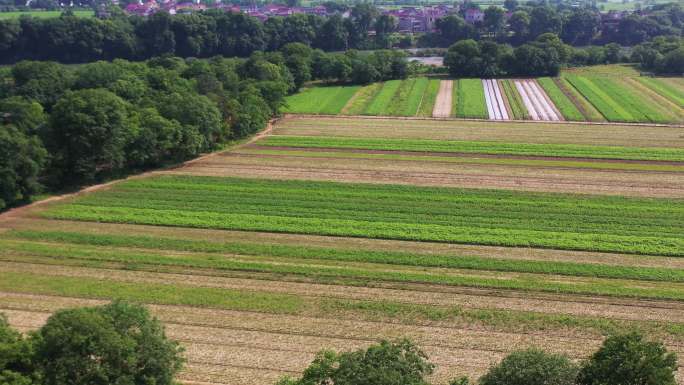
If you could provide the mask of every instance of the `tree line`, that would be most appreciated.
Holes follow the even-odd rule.
[[[453,77],[539,76],[557,76],[563,67],[621,63],[637,63],[642,70],[660,74],[684,74],[684,39],[676,37],[658,37],[648,42],[635,46],[628,55],[619,45],[613,43],[602,46],[594,46],[583,48],[576,48],[566,44],[555,34],[547,33],[539,36],[535,41],[515,47],[490,41],[462,40],[450,46],[445,55],[444,63]]]
[[[644,42],[658,36],[681,36],[684,25],[684,9],[680,3],[674,3],[654,5],[645,10],[624,16],[612,22],[604,22],[597,8],[586,6],[578,7],[562,2],[554,6],[541,2],[529,2],[520,6],[516,0],[506,0],[504,9],[494,6],[484,9],[483,21],[472,24],[465,21],[464,16],[469,9],[480,9],[477,5],[466,2],[458,15],[451,15],[436,21],[436,32],[427,34],[420,38],[419,45],[427,47],[447,47],[457,41],[466,39],[483,40],[490,40],[500,43],[506,43],[516,46],[533,41],[542,34],[551,33],[558,35],[564,43],[574,46],[601,45],[615,43],[624,46],[630,46]]]
[[[676,385],[675,372],[678,366],[676,354],[668,352],[662,343],[648,340],[636,331],[611,336],[605,339],[602,345],[587,361],[576,363],[564,355],[549,353],[537,348],[516,351],[503,358],[501,362],[493,366],[476,382],[480,385],[538,385],[542,384],[569,385]],[[319,353],[300,378],[283,377],[276,385],[429,385],[427,377],[433,373],[434,366],[423,351],[408,339],[395,341],[383,341],[366,349],[340,353],[328,350]],[[470,379],[464,376],[452,380],[449,385],[475,385]]]
[[[163,325],[143,306],[119,301],[107,305],[63,310],[55,312],[39,330],[23,335],[10,327],[6,317],[0,313],[0,383],[7,385],[99,385],[122,384],[149,385],[172,385],[176,383],[174,377],[183,368],[182,346],[166,337]],[[513,352],[488,370],[477,383],[481,385],[535,385],[542,384],[565,385],[676,385],[677,357],[660,342],[648,340],[637,331],[609,336],[589,359],[578,363],[563,355],[550,353],[534,348]],[[329,350],[320,351],[299,378],[283,377],[276,385],[429,385],[427,377],[432,374],[435,367],[421,349],[407,338],[394,341],[383,341],[364,349],[339,353]],[[452,380],[449,385],[469,385],[474,383],[465,376]]]
[[[0,63],[14,63],[21,60],[50,60],[68,63],[79,63],[114,59],[143,60],[162,55],[205,58],[214,56],[235,57],[247,57],[257,51],[275,51],[290,43],[298,42],[325,51],[384,49],[402,43],[395,34],[398,24],[396,18],[383,14],[368,2],[351,6],[347,19],[338,12],[326,17],[314,15],[297,14],[286,17],[272,17],[263,22],[245,14],[211,10],[189,14],[170,15],[165,12],[158,12],[147,18],[125,15],[120,9],[112,8],[112,16],[105,19],[75,17],[68,12],[57,18],[36,18],[27,16],[16,19],[0,20]],[[466,39],[487,40],[515,45],[532,42],[545,33],[557,34],[564,43],[577,46],[613,43],[624,45],[639,44],[657,36],[681,36],[684,13],[680,4],[654,5],[647,13],[630,15],[612,24],[601,23],[599,12],[592,7],[575,8],[559,5],[554,7],[532,3],[520,6],[513,0],[506,1],[510,17],[500,7],[489,7],[484,12],[484,20],[474,25],[464,22],[463,12],[477,6],[465,3],[460,15],[452,15],[436,21],[436,32],[426,34],[420,38],[419,45],[448,47],[457,41]]]
[[[262,129],[283,105],[287,94],[297,91],[304,82],[317,79],[362,83],[406,77],[410,71],[404,53],[383,50],[363,55],[351,50],[345,53],[327,53],[296,43],[287,45],[277,52],[256,52],[246,59],[183,59],[176,57],[158,57],[145,62],[131,62],[119,59],[109,62],[96,62],[73,67],[51,62],[24,61],[0,70],[0,180],[0,209],[28,202],[32,196],[46,188],[52,191],[88,184],[142,170],[179,162],[215,149],[227,141],[243,138]]]

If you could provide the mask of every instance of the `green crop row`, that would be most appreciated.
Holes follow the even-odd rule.
[[[418,116],[425,117],[432,117],[432,115],[437,96],[440,86],[440,79],[430,79],[426,89],[423,96],[418,113]]]
[[[626,85],[623,80],[614,78],[602,77],[592,77],[592,81],[599,87],[607,92],[611,98],[630,112],[635,121],[640,122],[667,123],[673,119],[657,110],[648,96],[641,94],[631,86]]]
[[[403,111],[401,113],[402,116],[416,116],[421,105],[421,103],[425,95],[429,83],[429,79],[424,77],[419,77],[421,78],[416,78],[413,84],[409,95],[404,107]]]
[[[603,90],[590,79],[582,76],[568,75],[564,77],[597,109],[598,109],[607,120],[615,122],[627,122],[636,120],[631,114],[616,102],[607,94],[607,90]]]
[[[286,105],[283,110],[289,113],[326,114],[334,115],[339,113],[353,95],[359,90],[360,86],[338,86],[334,87],[314,87],[306,89],[297,94],[286,97]]]
[[[480,244],[684,256],[684,209],[681,200],[599,197],[479,190],[430,188],[409,186],[347,184],[328,182],[272,181],[230,178],[187,177],[158,177],[137,181],[128,181],[109,191],[102,191],[47,210],[42,214],[52,218],[78,220],[274,232]]]
[[[224,309],[256,311],[278,314],[307,314],[324,316],[353,314],[354,318],[374,320],[390,318],[402,322],[412,323],[418,320],[448,320],[455,324],[459,322],[469,325],[475,323],[492,327],[498,330],[540,330],[578,328],[604,334],[634,328],[660,335],[664,333],[677,337],[681,335],[682,325],[675,323],[649,322],[638,322],[557,314],[491,309],[471,309],[458,307],[401,303],[383,300],[375,301],[362,301],[327,298],[316,300],[299,298],[289,295],[229,291],[223,299],[224,289],[141,283],[129,283],[78,277],[41,276],[35,273],[0,273],[0,288],[9,292],[32,293],[102,299],[121,299],[139,302],[220,308]]]
[[[582,113],[585,118],[585,120],[593,122],[605,122],[606,118],[568,81],[566,77],[560,77],[555,79],[558,86],[575,104]]]
[[[289,263],[280,260],[270,261],[259,258],[242,260],[208,255],[187,254],[181,255],[166,255],[150,252],[134,252],[123,250],[82,249],[82,245],[75,247],[61,247],[54,245],[35,245],[26,248],[37,256],[52,258],[54,263],[92,267],[105,267],[113,263],[132,269],[144,270],[146,266],[158,267],[162,266],[210,269],[221,271],[241,271],[302,276],[327,281],[348,280],[352,279],[363,282],[376,281],[404,282],[456,286],[476,287],[575,294],[582,294],[678,300],[684,299],[684,292],[678,284],[670,282],[650,282],[646,285],[637,281],[615,279],[585,278],[581,280],[564,280],[552,275],[526,274],[520,273],[511,276],[489,275],[481,272],[470,275],[465,273],[453,274],[448,271],[432,271],[399,269],[341,264],[327,266],[323,264],[309,265],[296,260]],[[182,294],[192,297],[193,288],[176,285],[167,287],[179,287],[179,292],[175,294],[175,298],[186,297],[185,300],[199,301],[206,306],[219,305],[227,302],[232,306],[241,306],[241,310],[257,310],[268,311],[274,302],[282,309],[296,309],[296,297],[291,298],[287,295],[274,295],[245,292],[238,290],[227,290],[223,300],[208,290],[206,299],[201,297],[190,299]],[[151,285],[142,298],[138,297],[138,301],[162,303],[157,297],[166,290],[167,285]],[[31,262],[26,250],[17,256],[8,255],[17,260]],[[99,289],[93,289],[90,293],[99,297],[105,295],[106,285]],[[112,292],[120,291],[116,281],[112,281]],[[59,294],[78,296],[73,290]],[[4,282],[0,284],[0,290],[7,291],[7,286]],[[37,262],[51,262],[43,259]],[[278,305],[278,299],[285,301]],[[89,279],[80,276],[85,282]],[[59,282],[52,287],[61,286]]]
[[[14,231],[5,235],[0,241],[2,248],[0,255],[37,255],[49,257],[67,256],[88,258],[95,252],[103,253],[108,252],[117,257],[128,252],[117,251],[98,250],[92,246],[121,247],[133,247],[142,249],[225,254],[305,260],[318,260],[342,262],[355,262],[394,265],[511,272],[622,279],[675,282],[684,282],[684,271],[677,269],[635,266],[606,265],[602,264],[494,258],[469,255],[446,255],[351,249],[338,249],[329,247],[297,246],[278,244],[261,244],[241,242],[224,242],[130,235],[98,234],[52,231]],[[220,268],[225,261],[207,256],[202,258],[205,264],[197,267]]]
[[[396,116],[403,116],[408,113],[409,105],[412,103],[411,98],[416,96],[413,92],[417,78],[410,78],[402,81],[397,91],[392,98],[392,100],[387,109],[383,111],[381,115]]]
[[[403,81],[401,80],[389,80],[391,81],[384,82],[381,88],[368,105],[366,109],[363,113],[365,115],[384,115],[385,113],[391,106],[392,101],[400,86]]]
[[[636,78],[636,79],[657,93],[675,103],[684,109],[684,92],[676,87],[675,87],[670,84],[665,80],[655,78],[641,77]]]
[[[500,83],[504,92],[505,96],[509,103],[514,119],[519,120],[529,119],[529,115],[525,107],[521,97],[517,90],[514,86],[511,80],[501,80]]]
[[[575,121],[584,121],[585,119],[583,115],[574,104],[563,92],[554,81],[552,78],[541,78],[537,80],[541,86],[558,109],[566,120]]]
[[[684,161],[684,149],[670,148],[651,148],[577,145],[565,144],[542,144],[437,140],[382,139],[364,138],[360,139],[336,137],[275,136],[270,136],[258,142],[260,145],[308,148],[328,148],[427,152],[460,153],[476,153],[498,155],[535,156],[606,159],[647,160],[658,161]]]
[[[348,103],[341,112],[346,115],[360,115],[364,112],[368,105],[378,92],[379,92],[383,85],[382,83],[375,83],[368,85],[361,88],[359,90]]]
[[[487,119],[488,117],[483,85],[480,79],[458,79],[457,94],[458,97],[456,115],[463,118],[474,118]]]
[[[439,155],[428,153],[405,154],[400,152],[388,151],[383,153],[336,150],[322,151],[310,151],[306,149],[295,148],[285,149],[241,149],[239,153],[258,155],[277,156],[291,156],[309,158],[362,159],[387,160],[422,162],[450,163],[463,165],[467,164],[519,166],[530,167],[558,167],[578,169],[609,170],[638,171],[673,172],[684,172],[684,165],[679,165],[666,163],[618,162],[606,162],[599,160],[575,159],[567,157],[562,159],[550,158],[541,158],[533,159],[502,157],[480,157],[452,155]]]

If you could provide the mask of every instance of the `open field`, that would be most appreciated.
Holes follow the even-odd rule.
[[[7,19],[17,19],[23,16],[29,16],[39,18],[46,18],[59,17],[62,13],[62,11],[15,11],[11,12],[0,12],[0,20]],[[95,13],[91,10],[76,10],[72,11],[75,16],[82,17],[93,17]]]
[[[182,343],[188,361],[179,381],[234,385],[269,385],[282,375],[298,375],[322,348],[344,350],[367,346],[383,338],[410,337],[424,349],[437,366],[432,382],[442,385],[461,375],[476,377],[512,350],[535,346],[582,360],[595,350],[606,334],[636,328],[664,341],[673,352],[684,352],[684,127],[527,122],[355,117],[287,116],[257,140],[177,167],[122,181],[89,192],[0,215],[0,311],[8,315],[11,324],[24,332],[39,327],[53,311],[68,307],[99,304],[113,298],[145,303],[166,326],[168,335]],[[344,114],[378,107],[413,113],[438,110],[437,81],[415,80],[362,87],[339,108]],[[430,107],[421,107],[430,88],[436,93]],[[684,385],[682,369],[677,380]]]
[[[641,77],[632,66],[616,65],[607,65],[566,69],[559,77],[532,79],[464,79],[448,80],[444,87],[450,86],[451,94],[446,98],[446,88],[440,93],[440,84],[447,81],[420,77],[376,83],[361,87],[350,87],[332,86],[307,88],[300,93],[287,98],[289,107],[284,112],[299,114],[355,115],[421,117],[445,117],[498,120],[512,120],[618,122],[676,124],[684,124],[684,88],[681,78],[657,78]],[[449,110],[445,108],[447,104],[451,106]]]

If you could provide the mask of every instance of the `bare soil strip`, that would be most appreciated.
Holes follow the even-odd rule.
[[[365,346],[381,338],[410,337],[423,346],[433,362],[438,363],[438,372],[433,379],[444,384],[458,372],[477,376],[508,352],[529,346],[537,346],[556,352],[568,354],[574,358],[585,358],[600,344],[600,339],[572,338],[445,328],[430,326],[407,326],[370,322],[261,314],[166,306],[162,307],[152,305],[152,312],[167,324],[167,331],[170,337],[181,340],[187,349],[185,354],[191,363],[186,370],[193,373],[200,364],[203,372],[220,375],[202,378],[203,381],[225,381],[220,368],[232,368],[227,372],[240,373],[294,374],[304,368],[318,349],[333,346],[343,350]],[[39,327],[49,313],[9,310],[10,323],[26,330]],[[71,300],[63,298],[43,298],[32,298],[56,309],[53,300],[58,303]],[[252,384],[236,379],[238,384]],[[683,350],[674,345],[673,351]]]
[[[447,118],[451,116],[452,103],[453,85],[453,80],[441,80],[439,90],[437,97],[433,110],[432,116],[438,118]]]
[[[305,157],[238,154],[221,157],[220,161],[209,161],[166,173],[192,175],[250,177],[261,177],[275,179],[291,179],[341,181],[475,188],[499,188],[526,191],[562,192],[655,197],[684,197],[684,174],[591,169],[556,168],[477,164],[462,165],[449,163],[416,161],[401,161],[401,171],[397,170],[397,161],[381,159],[319,158],[313,167],[311,160]]]
[[[182,269],[177,273],[166,273],[146,271],[131,271],[65,266],[4,262],[0,271],[38,274],[48,276],[78,277],[134,283],[159,284],[168,284],[286,294],[291,294],[311,300],[318,298],[333,298],[364,301],[380,301],[384,300],[410,304],[449,306],[459,306],[477,309],[490,309],[528,311],[553,314],[564,314],[636,321],[659,321],[684,322],[684,304],[674,301],[644,300],[575,295],[562,295],[504,290],[489,290],[499,296],[493,297],[484,289],[457,288],[426,284],[411,284],[409,289],[376,288],[262,280],[208,275],[199,269]],[[494,278],[503,279],[517,275],[502,273],[473,272]],[[677,284],[664,284],[634,281],[635,285],[646,286],[659,285],[665,287],[682,286]],[[586,282],[584,278],[566,277],[557,277],[558,282]],[[445,273],[446,269],[425,269]],[[593,303],[592,308],[587,308],[587,303]],[[389,265],[387,271],[395,270]]]

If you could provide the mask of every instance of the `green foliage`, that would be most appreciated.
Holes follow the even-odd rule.
[[[498,365],[491,367],[487,373],[479,380],[479,385],[536,385],[540,384],[567,385],[574,385],[579,368],[566,357],[561,355],[550,354],[538,349],[527,350],[514,352],[505,357]]]
[[[538,156],[578,158],[645,160],[674,161],[679,162],[684,160],[684,150],[676,148],[652,148],[561,144],[543,144],[521,143],[463,141],[445,140],[391,139],[327,137],[273,136],[260,141],[260,144],[268,146],[283,146],[313,148],[330,148],[427,152],[466,153],[476,153],[498,155]]]
[[[554,81],[552,78],[539,78],[538,82],[566,120],[575,121],[584,121],[585,119],[583,115],[574,104],[563,92]]]
[[[464,118],[472,118],[487,119],[488,117],[483,85],[480,79],[460,79],[458,82],[457,89],[456,116]]]
[[[34,135],[29,136],[21,130],[16,128],[12,125],[0,125],[0,151],[3,155],[0,159],[0,210],[6,207],[28,202],[33,194],[41,191],[42,187],[38,180],[39,175],[47,160],[47,153],[40,140]]]
[[[282,112],[291,113],[314,114],[339,114],[348,102],[360,88],[359,86],[328,86],[324,87],[314,87],[308,88],[301,92],[286,98],[286,106]]]
[[[678,200],[581,196],[495,191],[380,185],[346,184],[327,182],[276,181],[225,178],[188,177],[160,177],[141,181],[129,181],[118,186],[128,190],[124,196],[117,196],[116,191],[102,192],[46,211],[44,215],[54,218],[256,231],[266,231],[358,237],[483,244],[502,246],[523,246],[564,249],[678,256],[684,255],[684,239],[677,218],[681,215]],[[201,191],[202,199],[189,199],[191,193]]]
[[[418,347],[408,340],[404,339],[393,342],[383,341],[379,344],[355,351],[338,354],[331,351],[325,351],[319,352],[314,360],[304,372],[299,380],[286,379],[282,380],[277,384],[298,385],[355,385],[359,384],[376,385],[427,385],[425,377],[433,372],[434,366],[428,362],[427,357]]]
[[[600,349],[584,364],[578,378],[578,385],[630,385],[634,384],[647,385],[673,385],[677,383],[674,374],[678,367],[676,354],[668,353],[663,343],[646,341],[640,333],[632,332],[631,333],[618,335],[607,338]]]
[[[37,379],[34,366],[32,362],[33,354],[33,347],[32,342],[26,339],[18,332],[10,328],[6,317],[0,313],[0,383],[10,385],[30,385],[37,383]]]
[[[439,90],[440,86],[440,79],[429,79],[427,86],[423,94],[421,103],[418,111],[417,116],[424,117],[432,117],[434,107]]]
[[[514,119],[520,120],[529,118],[529,115],[524,105],[522,98],[511,80],[503,79],[505,80],[501,80],[502,88],[511,108]]]
[[[35,362],[43,376],[45,385],[70,384],[101,384],[124,383],[158,385],[173,384],[173,377],[181,368],[183,361],[180,355],[181,350],[177,343],[167,340],[163,328],[158,320],[152,318],[145,308],[121,302],[115,302],[101,307],[61,310],[52,315],[36,335],[35,348]],[[97,361],[91,358],[98,357]]]
[[[390,107],[394,97],[402,83],[402,80],[392,80],[384,83],[380,90],[370,102],[363,114],[366,115],[387,115],[387,112]]]

